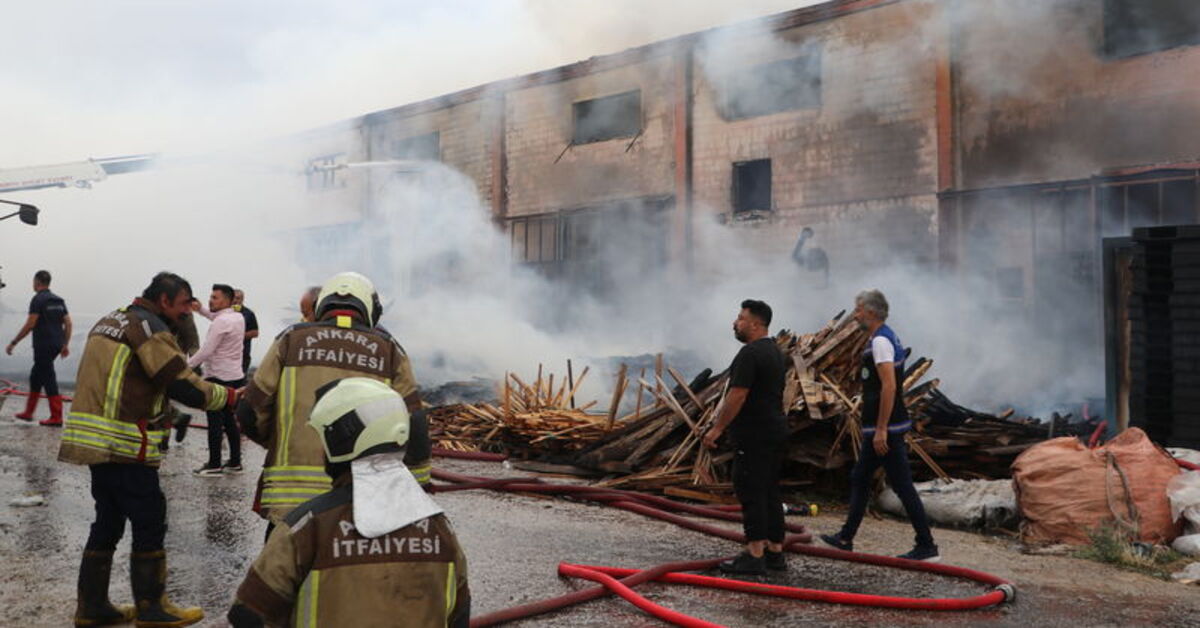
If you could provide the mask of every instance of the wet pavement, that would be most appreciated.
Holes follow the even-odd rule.
[[[466,550],[475,615],[592,586],[589,582],[560,579],[555,572],[559,561],[626,567],[647,567],[666,562],[730,555],[737,550],[731,543],[623,511],[562,500],[479,491],[438,494]],[[1078,560],[1017,557],[1016,565],[996,572],[1019,581],[1017,602],[983,611],[944,613],[873,609],[777,599],[671,585],[645,584],[638,590],[657,604],[730,626],[854,625],[903,626],[915,625],[1086,626],[1115,625],[1200,626],[1200,589],[1159,582]],[[0,605],[2,626],[70,626],[79,556],[93,515],[86,468],[55,462],[59,431],[12,419],[18,399],[0,405],[0,524]],[[245,475],[201,479],[191,473],[204,462],[208,450],[202,430],[192,430],[184,444],[172,446],[160,472],[168,503],[169,592],[177,602],[202,606],[210,617],[200,625],[221,626],[233,593],[262,542],[265,523],[249,510],[263,450],[248,444]],[[754,579],[775,584],[879,594],[925,597],[961,597],[983,593],[987,587],[951,578],[793,556],[788,573]],[[656,626],[662,624],[621,601],[608,598],[516,624],[523,626]],[[437,460],[438,467],[475,475],[508,476],[516,474],[498,464]],[[944,554],[951,541],[963,556],[971,545],[989,543],[976,535],[939,530]],[[1050,584],[1022,582],[1017,573],[1036,574],[1039,568],[1062,570],[1064,565],[1081,567],[1078,577],[1056,573]],[[115,567],[111,595],[115,602],[131,598],[126,570]],[[44,495],[47,505],[19,508],[7,504],[26,493]],[[117,565],[125,564],[129,550],[128,532],[117,550]],[[904,530],[898,522],[868,521],[867,528]],[[1129,577],[1137,591],[1109,583]],[[817,519],[824,528],[834,525],[834,517]],[[988,552],[1005,554],[1005,548],[985,547]]]

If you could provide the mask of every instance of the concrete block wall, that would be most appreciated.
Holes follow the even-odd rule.
[[[962,189],[1085,178],[1109,168],[1197,160],[1200,155],[1200,81],[1194,80],[1200,67],[1200,46],[1184,46],[1126,58],[1109,58],[1103,51],[1103,2],[1096,0],[1051,0],[1031,3],[1008,0],[972,0],[955,4],[957,43],[952,52],[958,67],[959,150],[962,162]]]
[[[492,152],[496,150],[494,129],[500,122],[500,99],[485,96],[474,100],[430,110],[411,113],[400,107],[393,115],[386,112],[373,115],[363,131],[368,153],[371,160],[383,160],[392,158],[391,150],[395,142],[435,132],[439,133],[441,162],[463,173],[475,182],[481,202],[486,207],[491,207],[493,188]],[[373,186],[376,190],[390,175],[380,171],[371,173]]]
[[[732,222],[749,240],[787,256],[803,226],[815,228],[819,244],[833,256],[844,256],[844,264],[871,264],[871,254],[861,255],[871,238],[895,232],[930,251],[930,261],[936,248],[936,194],[937,164],[934,51],[930,39],[934,7],[925,1],[900,3],[776,33],[774,44],[765,48],[761,42],[726,42],[722,50],[709,50],[697,55],[694,125],[694,173],[697,220],[708,214],[729,214],[732,210],[732,175],[734,162],[768,158],[772,160],[772,213],[766,224]],[[718,111],[712,66],[727,69],[747,46],[751,46],[744,62],[748,67],[816,49],[821,56],[821,106],[738,120],[724,120]]]
[[[672,195],[674,164],[673,145],[672,56],[663,54],[634,63],[564,80],[509,91],[505,98],[508,216],[530,215],[599,204],[609,201],[645,196]],[[641,90],[642,134],[635,139],[627,137],[571,146],[555,164],[556,159],[571,142],[573,133],[572,103],[632,91]]]

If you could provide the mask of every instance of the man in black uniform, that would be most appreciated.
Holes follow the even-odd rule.
[[[251,359],[251,340],[259,336],[259,329],[255,313],[250,309],[244,305],[244,292],[239,289],[234,289],[233,309],[241,313],[245,321],[245,333],[243,345],[242,370],[244,375],[249,379],[249,367]]]
[[[733,480],[735,492],[742,506],[746,550],[734,559],[720,563],[719,568],[725,573],[759,575],[767,569],[786,570],[786,562],[782,552],[785,529],[782,503],[778,483],[787,430],[782,405],[785,371],[784,355],[768,331],[773,312],[765,302],[745,299],[733,326],[735,338],[744,344],[730,366],[728,388],[714,424],[704,436],[704,445],[714,449],[717,440],[728,426],[735,446]]]
[[[851,489],[849,510],[843,527],[837,534],[821,534],[822,541],[838,549],[852,552],[854,537],[865,513],[874,473],[882,465],[892,488],[900,499],[915,531],[915,547],[899,558],[937,562],[940,558],[923,505],[912,481],[905,435],[913,425],[904,404],[902,386],[906,351],[896,333],[885,323],[889,312],[889,303],[879,290],[868,290],[857,295],[853,317],[870,334],[871,340],[861,357],[862,399],[862,447],[850,478]]]
[[[11,355],[15,346],[31,331],[33,332],[34,363],[30,376],[30,389],[25,411],[15,415],[18,419],[31,420],[38,401],[43,392],[47,396],[50,408],[50,417],[40,422],[43,426],[62,426],[63,399],[59,392],[53,361],[60,355],[65,358],[69,355],[69,344],[72,323],[64,301],[50,290],[51,276],[47,270],[38,270],[33,277],[34,296],[31,300],[26,323],[6,348],[6,353]]]

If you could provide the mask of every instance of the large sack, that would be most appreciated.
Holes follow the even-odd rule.
[[[938,525],[973,528],[1002,528],[1011,526],[1017,522],[1016,504],[1011,481],[1004,480],[938,480],[914,484],[929,519]],[[879,508],[890,514],[902,517],[908,516],[902,503],[893,489],[889,487],[882,491],[878,497]]]
[[[1028,543],[1059,543],[1086,544],[1090,542],[1088,533],[1105,525],[1131,524],[1140,540],[1153,543],[1168,543],[1179,534],[1179,527],[1172,516],[1166,490],[1168,482],[1181,471],[1169,454],[1149,440],[1142,430],[1131,427],[1100,448],[1088,449],[1076,437],[1062,437],[1040,443],[1023,452],[1012,464],[1014,490],[1020,515],[1022,540]]]

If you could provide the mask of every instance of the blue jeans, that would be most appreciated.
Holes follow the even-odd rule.
[[[882,465],[891,486],[901,501],[916,533],[915,544],[921,547],[930,547],[934,545],[929,523],[922,503],[913,484],[908,458],[908,450],[902,433],[898,434],[888,433],[888,453],[881,458],[876,452],[873,445],[873,435],[864,434],[859,458],[851,473],[851,488],[849,510],[846,521],[839,535],[844,541],[852,541],[863,519],[870,494],[872,475]]]

